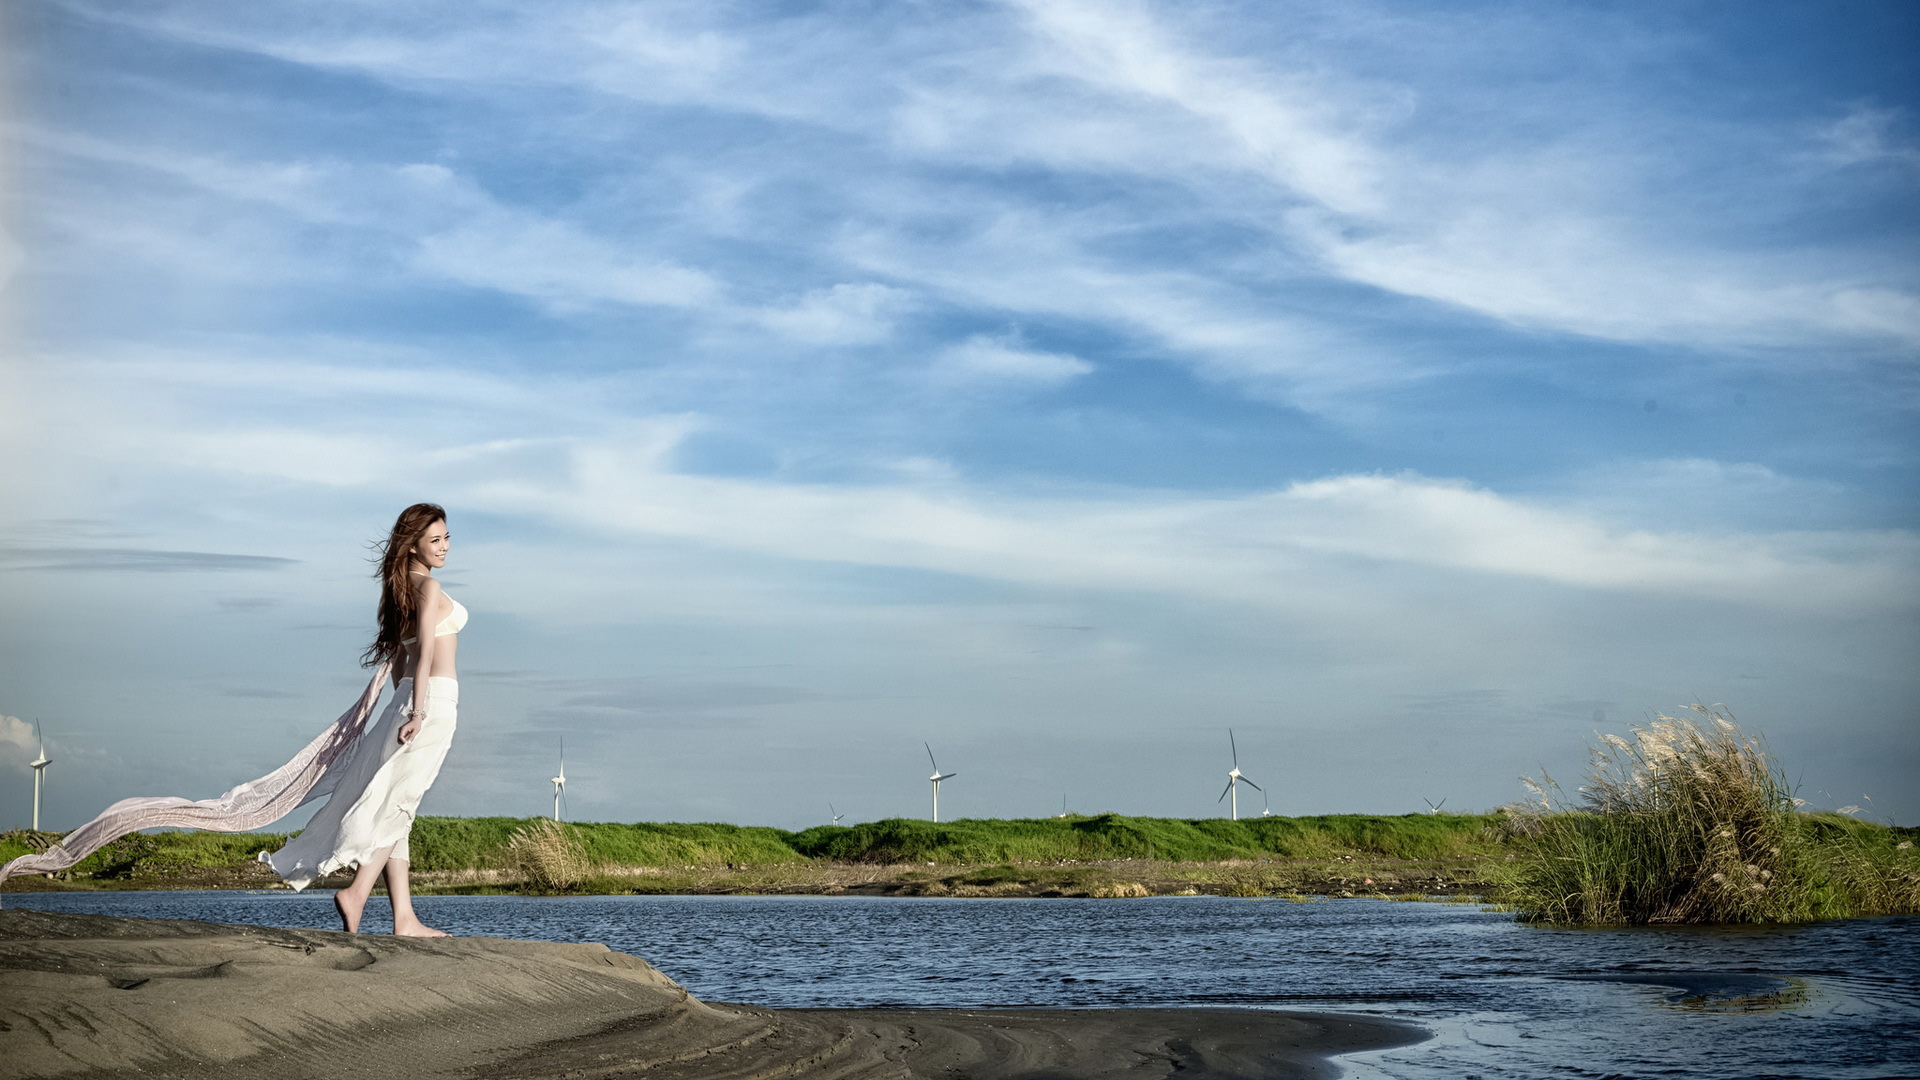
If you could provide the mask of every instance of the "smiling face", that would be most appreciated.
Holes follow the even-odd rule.
[[[411,553],[413,560],[431,570],[444,567],[450,545],[450,534],[444,520],[436,520],[425,529],[416,542]]]

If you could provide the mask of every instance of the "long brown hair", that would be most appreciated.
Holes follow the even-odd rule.
[[[396,520],[387,539],[373,545],[379,566],[376,576],[382,585],[378,614],[378,635],[362,654],[363,665],[370,667],[389,661],[398,661],[403,654],[402,640],[415,616],[415,590],[409,578],[410,555],[422,536],[437,522],[444,522],[447,515],[441,506],[430,503],[417,503],[404,509]]]

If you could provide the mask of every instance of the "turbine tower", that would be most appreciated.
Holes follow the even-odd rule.
[[[933,766],[933,772],[929,778],[932,790],[932,821],[938,823],[938,797],[939,785],[943,780],[953,778],[957,773],[941,773],[931,750],[930,745],[923,742],[927,749],[930,761]]]
[[[1226,801],[1231,798],[1230,811],[1232,819],[1237,821],[1237,785],[1244,783],[1265,794],[1263,789],[1244,775],[1239,769],[1237,761],[1237,743],[1230,728],[1230,747],[1233,757],[1233,766],[1228,775],[1228,783],[1219,801]]]
[[[40,743],[38,756],[29,765],[34,771],[34,795],[32,819],[32,829],[37,832],[41,827],[41,812],[44,774],[46,767],[52,762],[45,754],[44,739],[37,719],[34,726]]]
[[[564,769],[564,738],[560,742],[560,766],[558,774],[549,780],[554,786],[554,804],[553,819],[556,823],[562,821],[562,809],[566,779]]]

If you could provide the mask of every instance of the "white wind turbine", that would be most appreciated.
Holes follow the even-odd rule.
[[[1447,800],[1444,798],[1437,804],[1423,797],[1423,801],[1429,806],[1429,813],[1438,815]]]
[[[549,779],[554,786],[554,803],[553,820],[559,823],[562,819],[562,810],[566,780],[564,768],[564,738],[560,742],[560,767],[557,775]]]
[[[32,819],[32,829],[37,832],[41,826],[41,812],[44,774],[46,767],[52,763],[45,753],[44,738],[37,718],[35,722],[36,734],[39,738],[39,754],[29,765],[34,771],[34,795]]]
[[[831,823],[834,827],[838,825],[843,816],[839,814],[831,802],[829,802],[829,806],[831,817]]]
[[[1263,804],[1262,817],[1267,817],[1271,816],[1270,807],[1268,801],[1267,795],[1262,788]]]
[[[932,821],[938,823],[938,797],[939,785],[943,780],[953,778],[958,773],[950,773],[942,774],[940,771],[929,744],[923,743],[927,749],[930,761],[933,766],[933,772],[929,778],[932,789]]]
[[[1231,818],[1237,821],[1237,787],[1241,782],[1262,791],[1264,798],[1265,790],[1241,773],[1237,761],[1237,744],[1230,728],[1230,746],[1233,756],[1233,766],[1228,775],[1228,783],[1219,801],[1226,801],[1231,797]]]

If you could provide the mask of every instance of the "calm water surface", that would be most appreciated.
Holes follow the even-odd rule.
[[[1299,903],[1205,897],[1099,900],[662,897],[430,897],[416,901],[425,919],[455,934],[598,942],[644,957],[705,999],[777,1006],[1235,1006],[1371,1013],[1413,1020],[1436,1036],[1415,1046],[1345,1058],[1348,1074],[1364,1078],[1703,1077],[1834,1078],[1920,1077],[1920,918],[1861,920],[1784,929],[1580,931],[1534,928],[1474,905],[1351,900]],[[329,893],[123,892],[7,895],[8,907],[317,928],[337,927]]]

